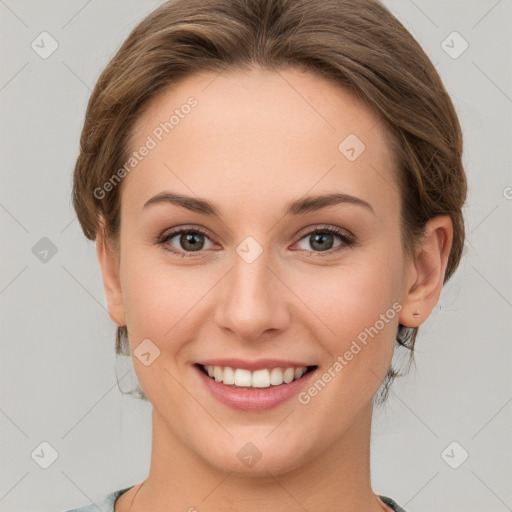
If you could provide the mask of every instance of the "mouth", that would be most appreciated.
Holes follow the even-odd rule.
[[[240,411],[253,411],[260,412],[276,407],[297,395],[318,372],[318,365],[303,366],[284,364],[278,367],[273,364],[269,367],[264,368],[261,363],[256,364],[257,368],[252,370],[245,368],[238,368],[234,366],[226,366],[197,363],[193,365],[196,372],[210,396],[222,404]],[[250,366],[248,363],[243,366]]]
[[[197,363],[195,366],[204,374],[212,380],[233,388],[254,389],[252,390],[261,389],[272,388],[297,381],[301,379],[307,374],[315,370],[317,365],[294,367],[296,366],[265,368],[252,371],[244,368],[234,368],[229,366],[211,365],[205,365]]]

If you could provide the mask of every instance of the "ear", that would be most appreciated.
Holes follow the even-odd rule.
[[[418,327],[430,314],[438,302],[442,289],[447,265],[453,239],[453,229],[452,222],[449,216],[443,215],[434,217],[427,223],[425,236],[421,241],[416,251],[415,258],[408,261],[407,278],[405,282],[405,287],[402,297],[402,309],[399,316],[399,320],[402,325],[409,327]]]
[[[120,326],[126,325],[123,301],[122,300],[122,294],[119,277],[119,259],[115,249],[111,247],[106,238],[103,219],[100,219],[97,231],[96,245],[96,249],[101,271],[109,315],[113,322]]]

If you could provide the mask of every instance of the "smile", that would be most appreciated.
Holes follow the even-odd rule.
[[[239,361],[231,361],[231,367],[220,361],[216,364],[206,364],[198,363],[193,365],[200,379],[212,397],[223,404],[235,409],[246,411],[261,411],[273,408],[289,400],[300,393],[307,383],[317,372],[318,366],[305,366],[287,362],[280,362],[283,366],[276,366],[277,362],[250,364]],[[251,370],[246,366],[252,366]]]
[[[253,371],[241,368],[234,368],[227,366],[226,367],[210,365],[199,365],[206,374],[217,382],[222,382],[223,384],[235,387],[258,388],[267,388],[289,383],[299,379],[310,369],[315,368],[306,366],[295,368],[294,367],[282,368],[278,367],[261,369]]]

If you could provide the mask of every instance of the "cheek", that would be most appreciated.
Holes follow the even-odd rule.
[[[171,264],[163,249],[125,244],[126,252],[121,261],[122,289],[126,320],[130,334],[130,343],[133,348],[144,339],[149,338],[163,350],[175,353],[192,338],[197,335],[198,324],[211,316],[200,314],[208,304],[207,296],[213,288],[220,277],[206,265],[202,266]]]
[[[401,308],[399,301],[400,279],[400,262],[395,258],[385,258],[381,252],[378,257],[362,259],[355,264],[335,269],[329,269],[324,278],[318,275],[303,283],[303,290],[307,290],[308,304],[313,311],[318,312],[318,316],[328,328],[329,335],[323,339],[333,359],[349,349],[355,339],[361,347],[367,347],[365,351],[368,357],[389,355],[393,348],[398,326],[398,313]]]

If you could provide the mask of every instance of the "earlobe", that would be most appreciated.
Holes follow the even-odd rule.
[[[402,304],[403,308],[398,319],[402,325],[409,327],[417,327],[426,320],[437,303],[441,293],[453,238],[453,228],[450,216],[436,216],[427,223],[425,235],[417,249],[414,261],[410,262],[411,267],[410,278],[405,284]]]
[[[110,246],[105,236],[104,225],[101,219],[97,230],[96,247],[97,255],[101,270],[104,289],[109,315],[113,322],[120,326],[126,325],[122,295],[119,277],[118,259],[115,252],[115,249]]]

